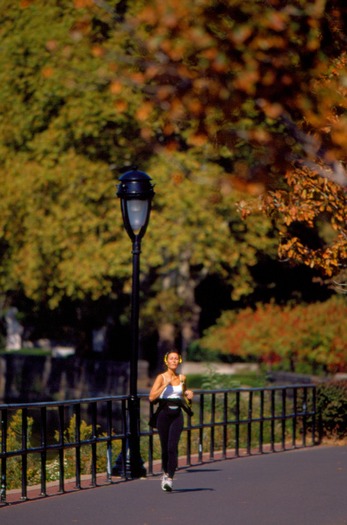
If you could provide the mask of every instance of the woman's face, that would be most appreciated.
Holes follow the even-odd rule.
[[[179,364],[180,360],[180,359],[179,355],[175,352],[172,352],[168,355],[167,360],[167,367],[170,369],[176,369]]]

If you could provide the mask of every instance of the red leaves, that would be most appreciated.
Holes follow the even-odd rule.
[[[311,372],[317,369],[328,371],[347,371],[347,306],[342,297],[334,297],[324,303],[316,303],[309,305],[297,305],[290,308],[285,308],[275,305],[258,306],[255,312],[249,309],[241,311],[237,315],[226,311],[219,320],[217,325],[209,329],[201,341],[202,347],[240,356],[246,359],[255,358],[259,361],[272,366],[280,365],[281,369]]]

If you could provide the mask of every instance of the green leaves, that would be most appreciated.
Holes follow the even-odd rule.
[[[275,253],[275,243],[270,222],[255,214],[245,223],[241,218],[236,207],[237,193],[222,189],[222,170],[213,162],[208,160],[208,149],[206,149],[206,161],[201,165],[198,151],[194,150],[184,153],[173,153],[155,157],[148,168],[156,183],[157,190],[153,205],[150,226],[143,244],[143,271],[150,274],[152,279],[151,293],[153,297],[147,303],[143,312],[150,317],[165,320],[169,318],[179,325],[182,321],[196,317],[196,305],[194,297],[194,291],[201,281],[210,275],[218,276],[231,287],[233,298],[237,300],[253,291],[254,283],[251,271],[260,253],[266,251]]]

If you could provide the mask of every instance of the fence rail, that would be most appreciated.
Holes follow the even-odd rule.
[[[8,489],[20,489],[22,501],[28,499],[28,490],[34,485],[39,485],[41,496],[48,496],[47,486],[50,481],[55,481],[56,492],[63,493],[68,479],[77,490],[83,488],[82,478],[87,474],[90,486],[97,486],[99,472],[105,473],[107,483],[114,483],[116,474],[128,478],[128,445],[129,433],[128,410],[129,396],[111,396],[67,401],[0,405],[1,418],[0,437],[0,466],[1,470],[0,503],[6,505]],[[194,415],[186,419],[180,446],[180,467],[187,467],[207,461],[237,457],[241,455],[260,454],[316,445],[320,441],[319,418],[316,408],[316,386],[304,384],[277,387],[195,391]],[[140,395],[140,434],[141,452],[149,475],[160,473],[160,450],[158,432],[147,426],[152,408],[146,395]]]

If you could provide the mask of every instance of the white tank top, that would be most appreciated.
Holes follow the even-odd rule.
[[[179,399],[182,397],[183,393],[183,382],[180,374],[180,384],[175,386],[171,385],[171,384],[166,387],[160,395],[161,400],[162,399]]]

